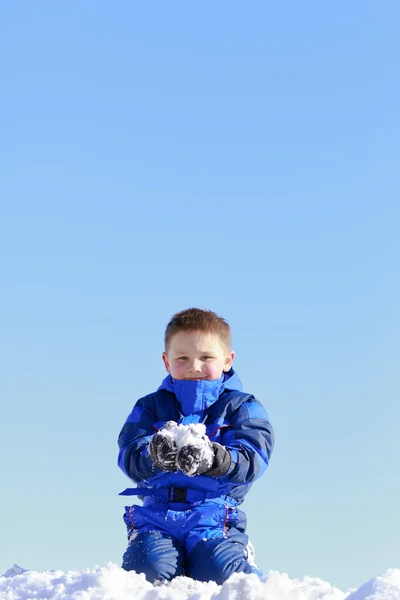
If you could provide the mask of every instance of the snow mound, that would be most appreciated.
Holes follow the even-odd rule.
[[[14,565],[3,574],[2,577],[12,577],[20,574],[26,572],[26,570],[20,567],[15,563],[14,564]]]
[[[124,571],[115,564],[109,563],[102,567],[69,572],[55,571],[48,572],[26,571],[16,565],[6,573],[10,573],[15,570],[14,574],[0,577],[0,600],[125,600],[129,598],[136,600],[301,600],[400,600],[400,569],[389,569],[386,573],[367,582],[357,590],[346,593],[317,578],[305,577],[298,579],[290,579],[288,575],[273,571],[261,578],[254,575],[235,574],[221,586],[213,582],[202,583],[185,577],[178,577],[169,583],[155,586],[146,581],[144,575]]]
[[[400,597],[400,569],[388,569],[385,574],[374,578],[368,581],[355,591],[346,596],[346,600],[398,600]]]

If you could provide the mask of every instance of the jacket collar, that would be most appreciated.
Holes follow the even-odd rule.
[[[170,374],[164,379],[158,390],[166,390],[175,394],[182,408],[183,415],[186,416],[196,413],[200,413],[213,404],[214,404],[221,394],[225,389],[242,391],[242,386],[239,378],[235,371],[231,368],[228,373],[223,373],[220,379],[214,380],[179,380],[172,378]]]

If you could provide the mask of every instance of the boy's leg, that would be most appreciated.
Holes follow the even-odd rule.
[[[136,534],[129,544],[127,549],[123,556],[123,561],[122,568],[127,571],[134,571],[138,573],[144,573],[148,581],[152,583],[157,580],[168,580],[180,575],[185,575],[184,564],[184,550],[177,540],[158,531],[150,531]]]
[[[187,560],[186,574],[194,579],[201,581],[214,581],[221,584],[234,573],[242,572],[247,574],[254,573],[261,577],[262,573],[256,566],[249,563],[247,546],[248,542],[248,536],[237,529],[233,527],[229,529],[228,537],[211,538],[199,541],[194,547]]]

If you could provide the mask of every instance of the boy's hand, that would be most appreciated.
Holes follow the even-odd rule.
[[[184,436],[184,445],[180,445],[180,447],[177,458],[177,464],[179,469],[188,476],[192,476],[201,474],[208,470],[212,465],[213,459],[213,451],[211,443],[208,437],[204,432],[202,435],[196,425],[190,425]]]
[[[229,451],[225,447],[221,445],[216,442],[212,442],[212,447],[214,455],[214,459],[211,468],[207,470],[204,474],[215,477],[220,477],[226,474],[229,469],[231,465],[231,455]]]
[[[207,437],[205,441],[211,451],[211,460],[209,453],[206,458],[204,454],[204,449],[198,446],[188,445],[181,448],[178,455],[177,462],[180,470],[190,476],[203,474],[215,477],[219,477],[225,475],[231,464],[231,456],[229,451],[223,446],[215,442],[211,443]]]
[[[154,464],[164,471],[177,471],[176,465],[177,448],[174,440],[169,436],[164,434],[168,431],[170,423],[176,424],[173,422],[168,422],[160,431],[151,438],[149,445],[149,454]]]
[[[191,476],[204,473],[210,466],[210,462],[204,457],[204,451],[202,447],[191,445],[186,445],[180,449],[177,459],[177,463],[180,470],[187,475]]]

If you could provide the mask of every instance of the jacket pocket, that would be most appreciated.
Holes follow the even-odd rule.
[[[167,421],[163,421],[152,424],[152,427],[155,432],[159,431],[165,425]]]
[[[230,422],[224,419],[220,418],[213,423],[207,426],[206,429],[208,437],[213,441],[218,442],[221,438],[222,433],[228,428],[232,426]]]

